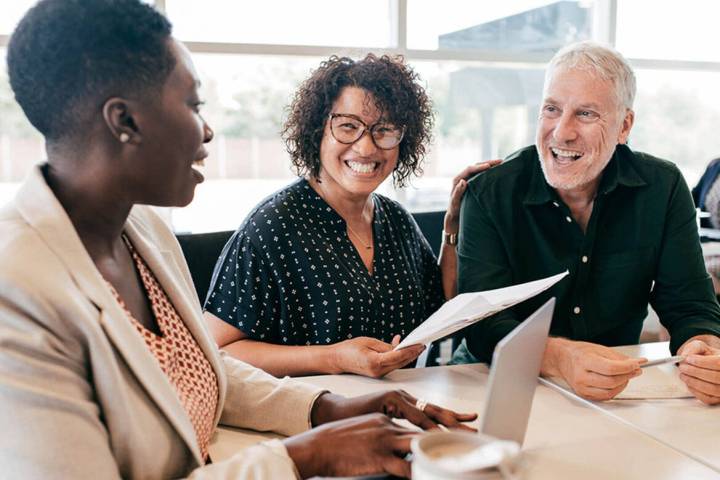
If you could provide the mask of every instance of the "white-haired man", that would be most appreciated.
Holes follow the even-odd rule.
[[[505,163],[474,178],[468,184],[462,208],[458,251],[460,292],[477,291],[528,281],[569,270],[571,274],[543,295],[468,328],[466,335],[467,347],[478,359],[489,361],[495,344],[551,295],[558,298],[541,374],[562,377],[577,393],[589,399],[607,400],[621,392],[631,378],[641,374],[641,359],[627,357],[607,347],[637,343],[649,302],[671,334],[671,350],[688,356],[680,365],[681,377],[696,397],[708,404],[720,404],[720,309],[702,259],[695,218],[695,209],[687,186],[675,164],[633,151],[626,145],[634,120],[635,75],[623,57],[613,50],[588,41],[565,47],[554,56],[547,69],[535,145],[516,152]]]

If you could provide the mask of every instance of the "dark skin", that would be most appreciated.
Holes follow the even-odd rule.
[[[46,173],[46,180],[70,218],[82,242],[104,279],[112,285],[136,320],[152,332],[159,333],[159,329],[132,258],[121,236],[124,225],[132,206],[117,190],[117,181],[111,176],[101,159],[112,157],[106,153],[103,145],[94,145],[83,154],[80,148],[69,148],[64,145],[56,145],[48,147],[48,157],[49,167]],[[85,169],[79,168],[79,162],[72,158],[84,158],[97,159],[98,166]]]
[[[422,412],[415,407],[417,399],[403,390],[398,391],[381,392],[350,398],[328,393],[321,395],[313,407],[311,415],[313,426],[321,426],[305,433],[288,438],[283,442],[303,478],[318,476],[355,476],[384,472],[403,477],[410,477],[410,464],[403,458],[410,450],[410,442],[417,432],[393,423],[390,418],[405,419],[426,430],[436,429],[440,426],[475,431],[461,422],[475,421],[477,414],[459,414],[429,403]]]
[[[45,173],[48,184],[67,213],[82,242],[103,278],[113,286],[135,319],[149,330],[160,333],[142,283],[122,234],[127,219],[133,205],[184,206],[192,200],[195,186],[203,179],[191,166],[208,155],[204,145],[212,139],[212,132],[199,113],[197,89],[199,83],[187,49],[170,39],[167,46],[175,55],[177,63],[158,95],[151,98],[132,98],[114,97],[105,101],[101,111],[82,130],[82,136],[47,142],[48,167]],[[313,425],[322,427],[285,440],[289,454],[304,477],[315,475],[346,475],[387,472],[409,477],[409,465],[401,457],[409,450],[409,441],[414,432],[393,424],[388,417],[405,418],[423,428],[437,428],[438,423],[453,428],[469,428],[460,423],[475,420],[475,414],[460,414],[429,404],[423,413],[415,407],[416,399],[405,392],[395,391],[350,398],[327,393],[320,396],[313,406],[311,416]]]

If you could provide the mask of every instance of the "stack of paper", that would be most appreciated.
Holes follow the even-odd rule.
[[[570,273],[566,271],[559,274],[539,280],[513,286],[481,292],[460,294],[446,303],[400,342],[395,349],[397,350],[418,344],[427,344],[437,339],[442,338],[507,308],[530,298],[546,290]]]

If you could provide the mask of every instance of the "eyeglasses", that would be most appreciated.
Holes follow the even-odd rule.
[[[379,122],[369,127],[358,117],[350,114],[330,113],[329,115],[331,134],[337,141],[343,144],[353,144],[359,140],[366,132],[370,132],[370,136],[375,146],[380,149],[385,150],[389,150],[394,148],[399,145],[403,138],[405,129],[389,123]]]

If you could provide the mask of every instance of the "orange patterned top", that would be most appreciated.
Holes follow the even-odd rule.
[[[194,428],[203,458],[208,461],[208,448],[214,429],[214,419],[218,403],[219,392],[216,375],[209,361],[170,301],[167,295],[143,259],[136,251],[127,237],[123,235],[141,278],[162,336],[159,336],[146,328],[135,319],[115,289],[110,285],[111,289],[117,300],[132,320],[133,324],[158,362],[161,368],[177,392],[180,401],[187,413]]]

